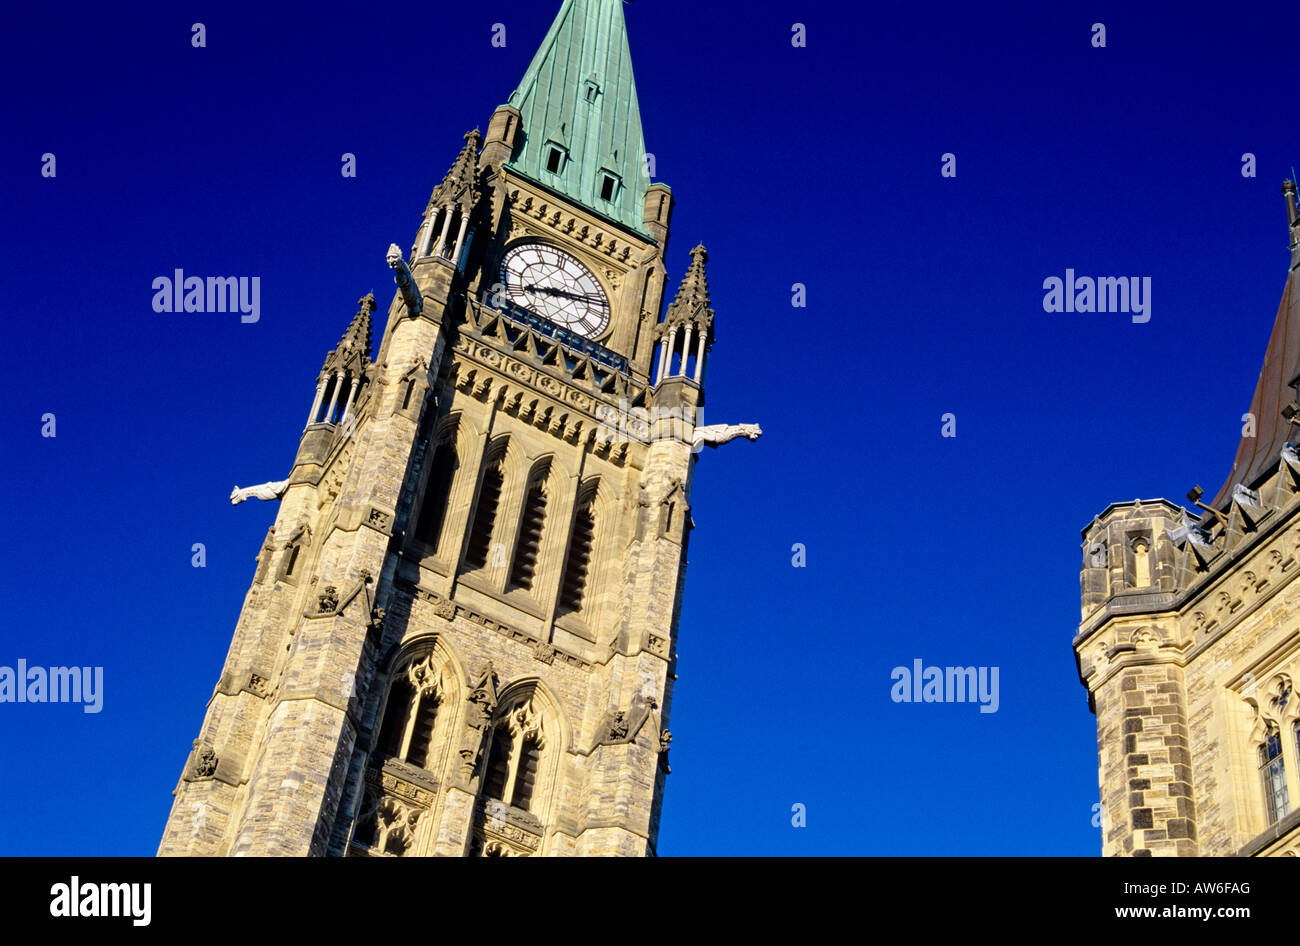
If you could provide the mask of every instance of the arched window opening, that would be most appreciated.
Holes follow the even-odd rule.
[[[514,807],[529,811],[540,766],[540,749],[535,740],[530,738],[524,741],[516,777],[512,803]]]
[[[544,478],[538,477],[530,486],[526,494],[518,542],[510,576],[510,586],[531,591],[539,551],[547,500]]]
[[[455,447],[455,432],[437,447],[424,494],[414,537],[434,549],[439,546],[454,477],[459,465]]]
[[[439,701],[433,693],[427,693],[420,696],[416,712],[406,759],[408,763],[423,768],[428,768],[431,758],[434,729]]]
[[[1289,812],[1289,801],[1286,783],[1285,768],[1282,752],[1282,738],[1277,726],[1270,724],[1264,743],[1260,747],[1260,767],[1263,778],[1266,800],[1266,808],[1269,824],[1274,824]]]
[[[396,681],[390,691],[379,741],[379,751],[388,756],[400,756],[414,697],[413,687],[403,678]]]
[[[595,531],[594,508],[594,496],[587,496],[580,504],[575,516],[571,539],[564,569],[558,606],[559,614],[581,612],[585,594],[591,562]]]
[[[483,474],[478,503],[465,560],[466,567],[471,570],[484,567],[487,563],[491,545],[494,524],[503,484],[503,477],[500,457]]]
[[[507,726],[501,725],[494,731],[485,780],[484,792],[488,798],[504,800],[510,773],[510,765],[512,753],[512,738]]]

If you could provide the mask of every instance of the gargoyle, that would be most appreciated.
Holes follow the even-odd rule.
[[[759,424],[741,424],[739,425],[717,425],[695,428],[692,443],[693,448],[697,453],[702,446],[714,448],[742,436],[751,441],[756,441],[762,434]]]
[[[280,498],[287,488],[289,482],[287,479],[283,481],[275,481],[244,488],[234,487],[230,496],[231,505],[236,505],[252,498],[268,501]]]
[[[395,273],[395,281],[401,291],[409,316],[417,317],[422,313],[423,303],[422,295],[414,280],[409,268],[403,259],[401,251],[396,244],[390,244],[387,254],[387,263]]]

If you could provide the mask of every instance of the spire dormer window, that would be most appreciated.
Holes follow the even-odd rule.
[[[616,174],[606,171],[602,171],[600,177],[600,199],[607,202],[612,202],[619,192],[621,181]]]
[[[567,152],[560,146],[552,142],[548,142],[545,147],[545,166],[547,171],[553,174],[561,174],[567,161]]]

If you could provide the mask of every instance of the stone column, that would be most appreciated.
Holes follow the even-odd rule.
[[[451,259],[454,265],[459,261],[465,235],[469,221],[468,214],[463,212],[454,250]]]
[[[309,415],[306,426],[313,424],[316,420],[327,382],[327,379],[321,379],[318,383],[315,397]]]
[[[331,400],[327,409],[325,416],[325,422],[331,422],[338,398],[343,379],[343,373],[340,371],[335,374]]]
[[[344,411],[341,420],[345,420],[349,417],[359,383],[359,378],[354,377],[351,384],[348,397],[346,402]]]
[[[453,208],[449,207],[445,211],[445,217],[444,222],[437,246],[436,255],[442,256],[445,252],[450,228],[451,220],[453,212]]]

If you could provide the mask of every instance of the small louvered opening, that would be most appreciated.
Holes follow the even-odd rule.
[[[531,591],[539,551],[543,522],[545,516],[546,498],[544,481],[537,481],[530,487],[525,502],[518,543],[510,577],[510,584],[515,587]]]
[[[414,537],[436,549],[439,544],[455,472],[458,465],[454,441],[447,441],[438,446],[426,488]]]
[[[580,612],[584,598],[591,558],[594,535],[594,518],[591,504],[587,503],[577,511],[569,551],[562,582],[559,600],[559,613]]]
[[[487,562],[490,549],[493,527],[503,483],[502,474],[498,463],[484,472],[479,500],[465,562],[467,568],[472,570],[484,567]]]

